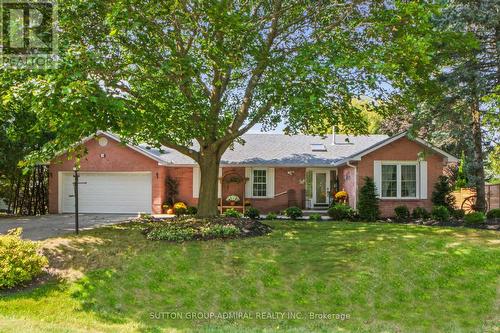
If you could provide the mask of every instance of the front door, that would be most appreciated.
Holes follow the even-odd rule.
[[[328,195],[330,183],[330,170],[326,171],[313,171],[313,204],[328,204]]]

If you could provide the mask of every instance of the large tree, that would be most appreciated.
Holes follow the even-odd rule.
[[[257,123],[262,123],[266,130],[281,122],[285,122],[287,134],[329,127],[338,123],[351,132],[363,131],[366,124],[362,119],[360,108],[353,107],[352,100],[368,93],[380,101],[398,92],[398,87],[421,76],[419,69],[427,67],[432,33],[429,21],[436,7],[425,2],[389,1],[324,1],[286,0],[239,1],[221,0],[190,1],[186,0],[156,1],[134,0],[98,1],[69,0],[60,3],[59,14],[61,61],[59,69],[44,73],[23,84],[25,91],[31,91],[36,109],[45,116],[48,124],[57,128],[59,145],[64,145],[99,128],[113,130],[127,138],[173,148],[190,157],[199,164],[202,174],[198,212],[200,216],[217,215],[217,177],[221,156],[232,144]],[[394,88],[384,92],[388,82]]]
[[[433,21],[434,28],[449,38],[444,38],[440,47],[434,55],[433,60],[437,66],[437,70],[429,81],[412,87],[421,102],[412,103],[419,106],[409,118],[414,128],[423,130],[432,141],[455,152],[457,156],[464,150],[467,155],[470,185],[476,187],[477,193],[476,209],[484,211],[486,207],[485,194],[485,153],[498,145],[500,86],[500,9],[498,0],[448,0],[441,15],[435,17]]]

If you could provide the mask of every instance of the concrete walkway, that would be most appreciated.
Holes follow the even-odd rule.
[[[74,214],[57,214],[55,215],[50,215],[30,217],[0,217],[0,234],[4,234],[10,229],[21,227],[23,228],[22,238],[34,240],[41,240],[52,237],[74,233],[75,228],[74,219]],[[79,222],[80,230],[90,229],[105,225],[115,224],[123,222],[136,217],[131,215],[107,214],[79,214]]]

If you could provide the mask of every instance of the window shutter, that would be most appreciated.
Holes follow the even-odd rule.
[[[218,177],[219,178],[218,181],[218,197],[220,200],[222,193],[222,182],[220,178],[222,177],[222,168],[219,168]]]
[[[275,169],[273,168],[268,168],[267,171],[267,188],[266,190],[268,199],[269,198],[274,198],[275,192]]]
[[[196,167],[193,167],[193,198],[198,198],[199,196],[200,184],[201,172],[199,167],[198,166],[194,166]]]
[[[252,177],[252,169],[250,168],[245,168],[245,177],[248,179],[245,183],[245,197],[248,198],[252,198],[252,188],[253,184]]]
[[[420,164],[419,176],[420,174],[420,188],[419,190],[421,199],[427,199],[427,191],[428,193],[427,184],[427,161],[420,161],[419,166]]]
[[[374,181],[376,188],[376,192],[379,197],[381,197],[381,180],[382,176],[381,165],[381,161],[374,161]]]

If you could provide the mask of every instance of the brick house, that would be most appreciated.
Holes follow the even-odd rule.
[[[302,135],[288,136],[281,134],[247,134],[243,136],[245,145],[237,143],[223,155],[220,170],[218,191],[221,205],[225,206],[227,196],[235,194],[263,212],[277,212],[292,205],[307,209],[323,209],[330,204],[334,192],[343,189],[348,193],[350,206],[356,207],[358,190],[363,184],[364,176],[372,177],[377,186],[382,215],[391,216],[396,205],[406,204],[410,209],[419,206],[431,209],[430,195],[434,184],[446,165],[457,162],[456,158],[420,139],[410,139],[405,132],[393,137],[382,135],[354,136],[339,135],[317,136]],[[192,159],[174,150],[164,147],[160,149],[122,143],[117,136],[106,132],[100,132],[82,141],[88,152],[80,161],[80,205],[80,211],[90,213],[133,213],[142,212],[161,213],[163,204],[166,200],[166,180],[169,176],[177,179],[179,183],[179,193],[176,200],[196,207],[198,199],[200,176],[199,167]],[[74,208],[72,171],[75,162],[64,153],[51,162],[49,177],[49,212],[54,213],[72,212]]]

